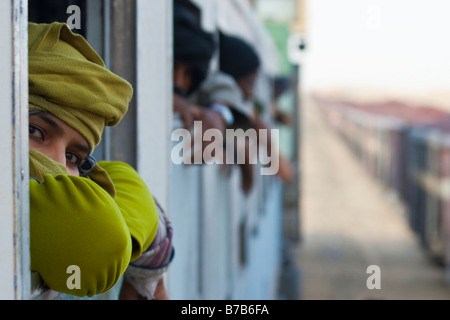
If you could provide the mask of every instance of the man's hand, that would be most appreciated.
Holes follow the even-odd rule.
[[[204,159],[203,156],[205,148],[214,141],[204,141],[203,138],[206,131],[210,129],[215,129],[219,130],[224,140],[227,126],[221,114],[217,111],[211,109],[203,108],[199,114],[199,118],[195,119],[197,121],[201,121],[202,127],[201,138],[202,136],[201,142],[201,146],[195,145],[196,139],[192,139],[192,154],[191,163],[194,163],[195,155],[201,152],[202,163],[205,163],[205,160],[211,160],[209,159]]]
[[[120,301],[121,300],[147,300],[143,296],[139,294],[137,290],[124,278],[119,296]],[[161,278],[158,282],[154,295],[154,300],[170,300],[166,290],[163,277],[161,277]]]
[[[202,163],[204,163],[205,159],[203,159],[203,153],[205,149],[212,141],[203,141],[204,133],[209,129],[218,129],[222,135],[222,137],[225,137],[225,131],[227,126],[222,116],[218,111],[190,104],[188,100],[180,95],[173,93],[173,110],[179,113],[182,119],[185,129],[190,130],[193,128],[194,121],[201,121],[202,127],[201,137],[202,145],[198,146],[194,145],[196,139],[192,139],[192,154],[191,163],[194,163],[195,154],[201,152]]]
[[[173,96],[173,111],[179,113],[182,119],[185,129],[191,130],[194,121],[200,117],[201,109],[200,107],[190,104],[187,99],[178,94],[174,93]]]
[[[143,296],[138,293],[136,289],[124,278],[122,284],[121,290],[119,294],[119,300],[146,300]]]
[[[170,300],[164,282],[164,278],[161,278],[158,282],[155,292],[154,296],[154,300]]]

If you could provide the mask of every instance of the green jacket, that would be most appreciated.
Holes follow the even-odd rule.
[[[31,269],[39,273],[46,284],[53,290],[78,296],[91,296],[106,292],[116,284],[126,269],[130,261],[134,261],[148,248],[156,234],[158,223],[158,216],[155,203],[149,189],[133,168],[126,163],[101,161],[98,165],[106,171],[114,184],[115,198],[91,179],[67,175],[45,175],[43,181],[30,180],[30,241]],[[66,282],[72,274],[67,271],[70,265],[79,266],[81,289],[70,289]]]

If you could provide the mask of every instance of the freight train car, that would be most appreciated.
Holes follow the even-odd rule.
[[[314,100],[323,117],[333,129],[346,143],[370,175],[385,187],[387,191],[401,203],[405,210],[405,221],[415,233],[424,251],[439,263],[445,265],[445,273],[450,274],[450,215],[449,211],[450,179],[450,112],[424,105],[414,105],[398,101],[390,101],[374,103],[365,103],[316,95]]]

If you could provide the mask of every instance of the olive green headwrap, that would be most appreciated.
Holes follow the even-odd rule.
[[[83,37],[72,32],[68,26],[63,23],[55,22],[50,24],[44,24],[28,23],[29,101],[29,110],[46,111],[59,118],[84,136],[90,147],[90,153],[99,144],[103,130],[105,126],[113,126],[120,122],[126,112],[133,93],[131,85],[125,80],[106,69],[103,61]],[[30,175],[39,179],[43,179],[43,173],[55,175],[61,173],[60,169],[53,166],[51,161],[42,161],[43,155],[30,151]],[[96,164],[89,177],[104,187],[114,197],[114,186],[105,171]]]
[[[42,24],[28,23],[29,76],[29,109],[49,112],[62,120],[82,134],[88,142],[92,151],[99,143],[104,127],[116,125],[122,118],[126,112],[134,91],[129,83],[105,68],[104,62],[81,35],[73,33],[67,25],[63,23],[55,22],[51,24]]]

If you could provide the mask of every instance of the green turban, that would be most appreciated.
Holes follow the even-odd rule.
[[[120,121],[126,112],[133,93],[131,85],[125,80],[106,69],[103,61],[83,37],[72,32],[68,26],[63,23],[55,22],[51,24],[44,24],[28,23],[29,75],[29,110],[47,111],[62,120],[82,134],[88,142],[92,152],[94,148],[100,141],[104,126],[114,126]]]

